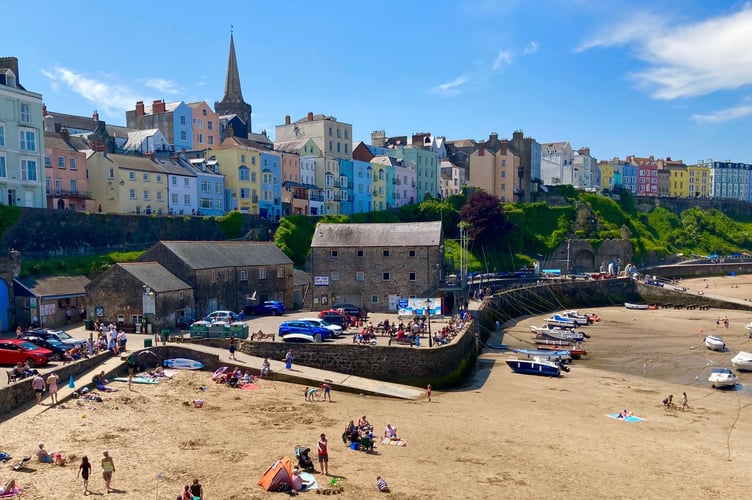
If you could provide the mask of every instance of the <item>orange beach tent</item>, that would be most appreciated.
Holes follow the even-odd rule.
[[[284,456],[274,462],[267,470],[259,481],[258,484],[267,491],[278,491],[281,489],[288,489],[291,487],[292,467],[292,463],[290,457]]]

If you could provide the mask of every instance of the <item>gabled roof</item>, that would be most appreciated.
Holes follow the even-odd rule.
[[[312,120],[309,120],[307,115],[302,118],[299,119],[294,122],[295,124],[308,122],[311,121],[319,121],[324,120],[337,121],[335,117],[322,114],[316,114],[312,115]]]
[[[64,139],[63,139],[59,133],[44,132],[44,143],[45,149],[70,150],[75,150],[75,147]]]
[[[114,138],[128,138],[130,133],[138,130],[139,129],[127,128],[129,127],[110,125],[106,125],[106,130],[109,135]]]
[[[441,244],[442,235],[441,220],[432,222],[390,223],[342,224],[329,224],[319,223],[316,227],[310,248],[347,247],[404,247],[437,246]]]
[[[292,261],[272,242],[231,241],[162,241],[158,244],[163,245],[173,253],[189,267],[193,269],[208,269],[224,267],[251,267],[255,266],[292,264]]]
[[[154,160],[165,172],[169,174],[190,177],[195,177],[196,175],[188,169],[183,167],[177,160],[169,158],[159,158]]]
[[[174,275],[160,264],[156,262],[134,262],[130,263],[121,263],[115,264],[139,281],[153,290],[158,293],[172,291],[191,289],[192,287]]]
[[[84,288],[91,281],[84,276],[52,276],[54,277],[36,278],[32,277],[16,278],[15,283],[19,285],[32,296],[49,299],[85,296],[85,292]]]
[[[143,171],[161,173],[165,173],[164,169],[161,168],[159,164],[148,158],[144,157],[129,155],[112,154],[94,153],[96,155],[101,155],[102,157],[101,162],[111,162],[115,168],[120,168]],[[95,155],[90,155],[88,158]]]
[[[303,286],[311,283],[311,275],[304,271],[297,269],[293,269],[293,286]]]
[[[175,101],[173,102],[169,102],[165,103],[165,111],[166,113],[170,112],[174,112],[184,101]],[[145,115],[153,115],[153,104],[151,105],[144,105],[144,111]]]
[[[153,128],[151,129],[144,129],[136,130],[129,132],[127,136],[128,138],[127,142],[123,146],[123,150],[129,151],[134,150],[140,150],[142,144],[147,138],[152,137],[160,133],[159,128]]]
[[[72,115],[58,112],[48,111],[47,114],[52,116],[56,132],[63,128],[78,130],[94,131],[97,126],[97,121],[94,120],[92,116],[84,116]]]
[[[288,141],[275,141],[274,144],[276,150],[284,152],[291,152],[298,153],[308,141],[312,139],[307,138],[305,139],[299,139]]]

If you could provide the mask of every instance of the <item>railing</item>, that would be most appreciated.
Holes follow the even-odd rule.
[[[314,201],[323,202],[324,200],[324,196],[322,195],[318,195],[310,194],[308,200],[310,201]]]

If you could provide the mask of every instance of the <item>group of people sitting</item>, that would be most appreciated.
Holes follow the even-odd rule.
[[[113,355],[117,355],[126,351],[127,337],[126,333],[122,330],[118,331],[116,326],[111,323],[107,325],[97,322],[94,329],[100,333],[93,347],[93,352],[103,352],[109,350]]]
[[[374,325],[370,325],[362,328],[360,332],[356,333],[353,337],[353,344],[365,344],[369,345],[375,342],[376,337]]]
[[[452,324],[445,326],[436,332],[434,336],[434,342],[443,345],[450,343],[459,333],[464,325],[458,326]]]
[[[63,360],[64,364],[70,362],[81,359],[88,356],[88,352],[84,351],[78,346],[74,346],[63,354]]]
[[[65,465],[66,461],[65,457],[59,452],[50,453],[46,450],[43,442],[38,442],[38,448],[36,452],[36,455],[40,463],[53,463],[56,465]]]
[[[23,379],[27,377],[33,376],[39,373],[38,370],[30,368],[26,363],[18,362],[14,367],[12,371],[15,378],[19,380]]]
[[[238,388],[243,385],[252,383],[256,381],[257,377],[248,373],[247,371],[243,372],[238,368],[231,370],[226,367],[222,367],[216,370],[212,378],[216,384],[227,384],[227,386],[234,388]]]
[[[343,443],[347,446],[354,450],[361,450],[369,452],[374,452],[373,426],[367,420],[364,414],[359,420],[357,426],[352,419],[347,425],[342,435]]]

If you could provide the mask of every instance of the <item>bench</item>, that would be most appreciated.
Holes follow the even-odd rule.
[[[390,337],[387,345],[391,345],[392,343],[393,342],[397,344],[414,346],[415,343],[413,338],[407,337],[400,338],[396,337]]]
[[[263,331],[259,330],[258,332],[254,333],[251,334],[249,340],[253,341],[254,340],[258,340],[269,339],[273,341],[275,340],[275,334],[269,333],[264,333]]]

